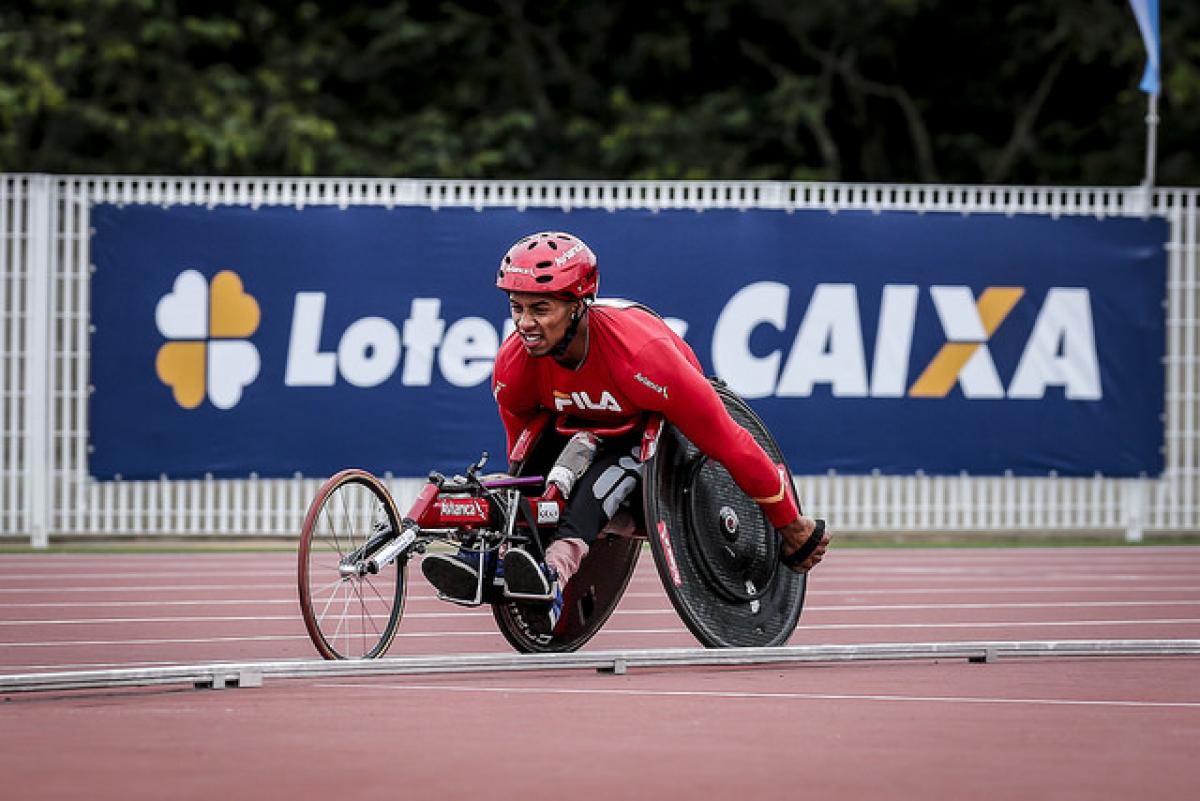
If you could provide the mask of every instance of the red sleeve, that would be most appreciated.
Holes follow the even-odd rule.
[[[734,421],[710,383],[669,340],[657,339],[645,346],[629,369],[634,373],[627,392],[634,401],[647,410],[660,412],[705,454],[718,461],[727,469],[738,486],[760,505],[774,526],[784,527],[798,516],[798,509],[781,466],[776,465],[749,433]]]
[[[536,376],[526,375],[519,362],[518,352],[513,348],[502,345],[496,359],[492,380],[492,390],[506,434],[506,457],[511,453],[517,439],[521,433],[538,414],[537,389]]]

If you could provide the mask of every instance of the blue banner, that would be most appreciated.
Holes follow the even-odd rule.
[[[507,302],[492,285],[499,259],[513,240],[540,229],[567,230],[587,240],[601,260],[601,295],[644,301],[682,330],[704,365],[746,397],[771,427],[795,472],[974,474],[1155,475],[1163,471],[1166,221],[1158,219],[848,212],[524,210],[507,209],[154,207],[101,205],[93,208],[90,473],[97,478],[320,476],[350,465],[405,476],[460,469],[487,449],[503,467],[503,437],[489,387],[492,362],[507,321]]]

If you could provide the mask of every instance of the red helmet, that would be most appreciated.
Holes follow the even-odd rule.
[[[594,297],[598,289],[598,270],[596,256],[583,241],[570,234],[562,232],[541,232],[521,239],[510,248],[502,260],[498,272],[496,286],[504,291],[563,295],[577,299]]]

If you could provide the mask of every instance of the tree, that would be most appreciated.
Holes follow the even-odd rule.
[[[361,175],[474,178],[610,178],[803,179],[1129,185],[1141,180],[1146,99],[1136,88],[1145,56],[1128,4],[1106,0],[988,0],[967,4],[941,0],[673,0],[637,5],[590,0],[461,0],[276,4],[193,0],[21,0],[0,9],[0,169],[17,171],[226,174]],[[1193,146],[1200,132],[1200,6],[1168,2],[1162,14],[1164,78],[1158,172],[1161,183],[1196,184],[1200,173]]]

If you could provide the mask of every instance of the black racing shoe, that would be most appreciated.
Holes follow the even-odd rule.
[[[475,604],[479,587],[479,573],[477,567],[478,559],[469,561],[455,556],[435,553],[425,555],[421,562],[422,573],[443,599],[463,604]]]
[[[516,548],[510,548],[505,554],[503,562],[505,589],[505,595],[510,598],[525,600],[550,601],[554,599],[558,589],[557,576],[553,568],[540,564],[526,551]]]
[[[553,634],[559,621],[562,616],[564,604],[564,596],[558,582],[553,583],[554,591],[554,598],[550,601],[520,601],[516,602],[522,617],[526,623],[530,632],[540,638],[550,638]]]

